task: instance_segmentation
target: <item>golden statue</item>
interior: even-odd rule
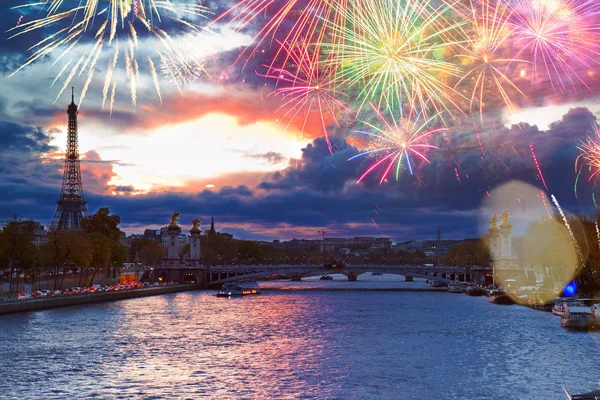
[[[193,226],[192,229],[193,230],[199,230],[200,222],[203,220],[197,218],[192,221]]]
[[[509,221],[508,220],[509,215],[510,215],[506,209],[503,214],[501,216],[502,221],[502,225],[510,225]]]
[[[171,218],[171,225],[177,225],[178,221],[179,221],[179,217],[180,213],[178,212],[174,212]]]
[[[489,222],[491,224],[491,228],[489,229],[498,229],[497,222],[497,217],[495,213],[493,217]]]

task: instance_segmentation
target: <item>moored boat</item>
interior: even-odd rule
[[[593,325],[591,308],[589,307],[571,306],[573,307],[567,307],[563,314],[561,318],[561,326],[568,329],[574,329],[583,330],[590,329]]]
[[[562,317],[567,308],[574,306],[580,307],[585,306],[576,299],[572,298],[558,298],[552,308],[552,313],[557,316]]]
[[[448,288],[448,292],[453,293],[463,293],[464,291],[464,289],[459,285],[453,284],[449,284]]]
[[[469,288],[466,293],[470,296],[487,296],[488,294],[488,292],[484,289],[480,287],[475,286]]]
[[[489,294],[489,302],[494,304],[505,305],[511,305],[515,303],[513,298],[503,291],[499,290],[492,290]]]
[[[257,294],[261,293],[260,289],[257,283],[253,282],[249,282],[245,283],[227,283],[220,289],[216,293],[218,297],[227,297],[248,295]]]

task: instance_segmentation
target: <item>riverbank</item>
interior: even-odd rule
[[[171,285],[119,291],[79,294],[75,295],[66,295],[54,297],[23,300],[15,300],[0,302],[0,315],[4,314],[33,311],[93,303],[104,302],[151,296],[195,290],[203,289],[202,285],[192,284],[180,284],[176,285]]]
[[[349,287],[345,287],[337,288],[333,287],[329,288],[325,287],[281,287],[263,288],[261,285],[261,291],[321,291],[325,292],[340,291],[356,291],[379,292],[447,292],[447,288],[381,288]]]

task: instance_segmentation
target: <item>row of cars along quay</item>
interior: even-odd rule
[[[84,288],[76,287],[64,290],[59,292],[50,290],[28,295],[23,293],[20,299],[15,299],[0,301],[0,314],[39,310],[60,307],[133,298],[150,296],[191,290],[200,289],[200,285],[189,283],[182,284],[171,281],[164,283],[143,284],[138,282],[123,284],[118,284],[106,286],[95,286]]]
[[[95,285],[88,287],[74,287],[61,290],[39,290],[29,293],[22,292],[17,295],[17,300],[26,300],[34,298],[51,297],[62,295],[72,295],[105,292],[146,288],[152,286],[161,286],[158,282],[152,284],[148,282],[131,282],[131,283],[107,285]],[[178,284],[172,281],[167,283],[163,283],[163,285],[172,284]]]

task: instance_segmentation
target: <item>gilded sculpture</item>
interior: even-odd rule
[[[193,226],[192,229],[195,230],[199,230],[200,222],[201,224],[202,219],[199,219],[197,218],[192,221]]]
[[[177,224],[179,221],[179,217],[180,213],[178,212],[174,212],[171,218],[171,225],[177,225]]]
[[[509,215],[510,215],[506,209],[503,214],[501,216],[502,221],[502,225],[508,225],[510,224],[508,220]]]
[[[495,213],[493,217],[489,222],[491,225],[491,229],[496,229],[498,228],[497,223],[497,217]]]

